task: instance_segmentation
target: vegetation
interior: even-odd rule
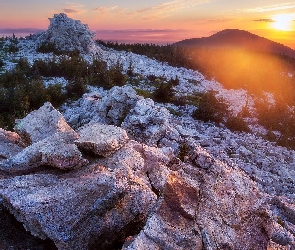
[[[229,117],[225,123],[226,127],[233,131],[244,132],[250,132],[250,130],[247,124],[243,119],[242,117]]]
[[[295,149],[295,112],[291,107],[295,107],[295,58],[291,58],[287,56],[263,52],[257,52],[233,48],[201,47],[182,47],[171,45],[162,46],[153,44],[121,44],[109,42],[96,41],[104,46],[118,50],[123,50],[132,52],[150,57],[177,67],[183,67],[199,71],[208,78],[214,79],[221,83],[227,88],[237,89],[242,88],[259,98],[263,98],[265,92],[272,93],[275,101],[276,105],[271,106],[265,101],[256,103],[259,123],[271,131],[278,131],[282,134],[276,141],[281,145]],[[196,111],[192,114],[194,118],[218,123],[223,121],[228,128],[235,131],[244,131],[248,133],[249,129],[242,117],[249,117],[249,113],[246,109],[237,117],[229,117],[226,106],[223,101],[215,98],[213,92],[206,95],[199,94],[195,96],[184,98],[174,96],[169,99],[171,88],[164,84],[153,93],[153,98],[157,99],[162,102],[172,102],[177,105],[191,104],[197,107]],[[275,135],[270,137],[275,140]]]
[[[75,57],[79,56],[80,52],[78,50],[70,51],[62,51],[57,48],[55,44],[56,43],[47,42],[43,42],[36,50],[37,52],[42,53],[53,53],[55,55],[67,55],[71,57],[73,56]]]
[[[221,99],[217,99],[214,92],[213,91],[209,91],[205,93],[200,93],[196,98],[198,99],[198,103],[197,108],[192,115],[193,118],[207,122],[214,122],[219,123],[224,121],[224,118],[228,116],[228,107],[227,103],[223,100]]]
[[[25,58],[18,59],[15,69],[0,74],[0,127],[12,130],[15,119],[24,117],[29,112],[42,106],[44,102],[49,101],[55,106],[58,106],[68,99],[78,99],[87,89],[87,83],[96,86],[101,86],[108,89],[116,85],[121,86],[125,84],[127,80],[127,76],[122,73],[122,65],[118,62],[114,65],[108,68],[105,62],[95,59],[91,65],[78,56],[67,57],[69,56],[61,56],[46,61],[36,60],[31,68],[28,62]],[[64,87],[58,84],[54,85],[45,86],[42,80],[43,77],[63,77],[68,80],[68,84]]]

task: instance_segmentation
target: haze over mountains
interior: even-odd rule
[[[206,47],[235,47],[241,49],[251,50],[255,51],[268,52],[279,54],[283,54],[291,57],[295,57],[295,50],[292,49],[284,45],[270,40],[251,33],[247,31],[236,29],[227,29],[218,32],[208,37],[196,38],[186,39],[175,43],[175,45],[182,46],[191,46]]]

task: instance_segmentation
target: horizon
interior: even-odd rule
[[[88,25],[90,29],[96,32],[96,39],[122,43],[152,43],[164,45],[180,41],[185,39],[207,37],[225,29],[238,29],[248,31],[254,34],[295,49],[295,4],[288,2],[283,3],[278,0],[268,1],[266,5],[262,0],[239,3],[228,0],[223,1],[203,0],[152,0],[147,3],[114,0],[108,1],[103,0],[98,4],[88,0],[72,3],[53,0],[49,3],[39,0],[37,4],[32,0],[25,3],[19,0],[13,2],[1,3],[0,36],[12,36],[12,32],[17,36],[24,36],[47,29],[49,25],[49,18],[58,13],[65,13],[69,17]]]

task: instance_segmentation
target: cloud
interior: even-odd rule
[[[276,22],[272,19],[268,19],[266,18],[262,19],[264,18],[261,19],[257,19],[252,21],[259,22]]]
[[[67,3],[65,7],[62,9],[62,13],[63,12],[67,14],[81,14],[86,12],[85,8],[84,10],[84,5],[80,4],[71,3]]]
[[[101,6],[103,7],[98,7],[93,10],[97,12],[101,15],[104,15],[117,9],[118,6]]]
[[[168,2],[167,2],[157,5],[150,7],[137,10],[135,13],[138,14],[142,15],[141,19],[145,20],[149,20],[162,18],[168,16],[172,13],[181,9],[187,8],[191,8],[205,3],[210,2],[210,0],[176,0]]]
[[[70,9],[66,8],[62,10],[64,11],[62,12],[67,13],[77,13],[80,11],[76,9]]]
[[[218,23],[227,22],[232,20],[232,18],[214,18],[212,19],[206,19],[203,21],[207,22],[211,22]]]
[[[106,6],[93,9],[101,14],[99,15],[103,15],[112,13],[118,15],[124,15],[124,18],[128,18],[136,16],[144,20],[150,20],[162,18],[169,16],[174,12],[180,10],[180,9],[191,8],[195,6],[210,2],[211,0],[173,0],[175,1],[171,1],[149,7],[139,9],[135,10],[130,10],[123,8],[118,8],[118,6]]]
[[[96,38],[102,40],[106,41],[110,41],[122,43],[152,43],[163,44],[172,43],[189,37],[191,32],[192,31],[180,29],[161,29],[157,30],[151,29],[128,29],[126,30],[96,30]]]
[[[248,12],[267,12],[279,10],[284,10],[291,9],[295,8],[295,6],[294,2],[292,3],[285,3],[273,5],[264,6],[255,8],[246,9],[243,11]]]

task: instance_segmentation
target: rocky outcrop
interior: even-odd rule
[[[60,51],[71,51],[78,50],[79,52],[86,53],[90,51],[92,47],[95,47],[93,39],[95,33],[89,30],[88,25],[82,24],[80,20],[75,20],[68,18],[66,14],[61,13],[59,14],[55,14],[53,18],[49,18],[50,24],[47,31],[43,32],[38,36],[37,41],[37,45],[40,46],[43,44],[50,44],[48,43],[54,44],[55,48]]]
[[[37,110],[30,113],[23,119],[17,121],[15,128],[15,130],[22,138],[28,145],[42,140],[48,137],[53,135],[58,132],[66,132],[70,133],[75,134],[74,130],[68,125],[64,118],[62,114],[55,109],[51,104],[52,103],[47,102],[41,107]]]
[[[106,92],[98,92],[88,93],[84,94],[82,98],[71,105],[71,107],[66,107],[64,114],[65,118],[72,127],[77,128],[81,126],[90,122],[97,122],[119,126],[124,121],[130,110],[134,108],[138,100],[142,99],[142,97],[138,96],[135,91],[132,87],[128,86],[119,87],[115,86]]]
[[[220,162],[216,162],[210,169],[194,167],[190,165],[182,165],[181,170],[171,172],[167,179],[163,192],[162,200],[160,200],[156,210],[148,220],[144,228],[139,235],[131,239],[125,244],[124,249],[146,249],[151,245],[153,249],[266,249],[269,242],[269,238],[272,234],[272,228],[271,223],[272,219],[262,194],[258,190],[255,183],[249,179],[242,173],[225,165]]]
[[[97,110],[100,116],[105,119],[108,124],[121,125],[121,124],[129,113],[132,108],[134,108],[138,100],[143,99],[139,96],[138,96],[133,88],[129,86],[124,86],[122,87],[114,87],[110,90],[106,96],[102,98],[99,106]]]
[[[106,125],[100,124],[94,123],[96,124],[89,124],[84,126],[79,130],[79,134],[80,138],[75,141],[76,145],[82,150],[88,152],[98,155],[106,157],[110,155],[122,147],[129,139],[126,133],[123,129],[110,125]]]
[[[134,182],[129,184],[127,180],[128,176],[118,172],[114,174],[102,167],[96,165],[86,172],[79,172],[75,174],[59,178],[53,175],[40,174],[21,176],[6,180],[0,181],[0,194],[3,199],[3,205],[34,235],[44,239],[49,238],[53,240],[58,249],[88,249],[96,245],[101,243],[100,247],[122,230],[124,226],[141,216],[145,217],[155,200],[155,195],[145,186],[139,183]]]
[[[59,249],[117,249],[121,247],[125,250],[158,249],[214,249],[239,249],[243,250],[258,249],[293,249],[295,244],[295,211],[293,201],[282,196],[270,195],[264,192],[259,184],[237,165],[230,162],[228,157],[220,150],[217,155],[209,146],[211,142],[196,136],[195,132],[180,127],[180,122],[173,131],[173,121],[167,110],[156,105],[149,99],[141,99],[132,94],[130,104],[125,99],[127,89],[115,88],[112,91],[95,95],[86,95],[84,110],[92,110],[84,117],[89,123],[74,131],[65,121],[62,115],[48,103],[37,111],[31,113],[21,121],[23,138],[29,138],[33,143],[0,164],[3,174],[0,178],[0,207],[11,213],[34,236],[52,243]],[[127,131],[122,128],[101,123],[115,123],[122,114],[123,99],[127,107],[133,107],[124,119],[122,125]],[[179,147],[182,142],[186,143],[180,151],[183,162],[174,155],[175,149],[165,146],[163,140]],[[40,168],[45,165],[61,169],[52,171],[53,168]],[[45,136],[40,132],[46,124]],[[240,146],[241,152],[248,152]],[[207,131],[216,131],[209,127]],[[15,133],[12,138],[18,138]],[[228,147],[235,143],[231,142]]]

